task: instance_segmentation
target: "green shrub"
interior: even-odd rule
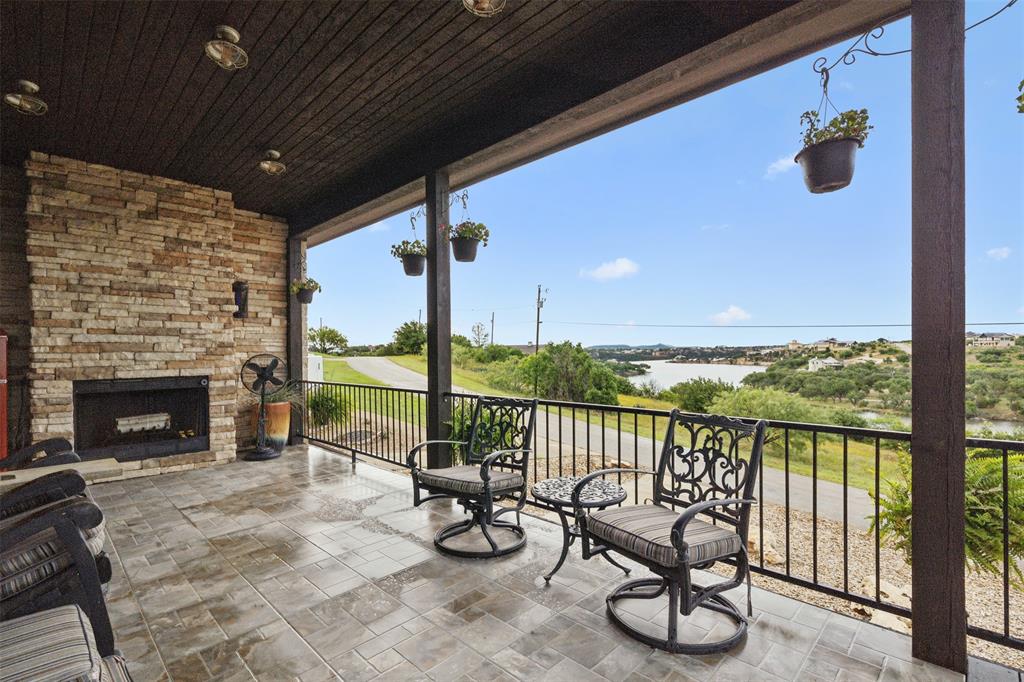
[[[1000,452],[999,456],[968,456],[965,461],[965,506],[966,566],[970,571],[1002,575],[1004,546],[1003,533],[1003,460]],[[911,522],[912,518],[911,487],[912,470],[910,454],[905,447],[898,451],[898,478],[886,479],[887,490],[878,497],[880,510],[877,518],[871,518],[871,532],[877,527],[883,540],[893,547],[903,552],[907,563],[911,563]],[[1008,464],[1008,491],[1010,578],[1013,585],[1019,589],[1024,588],[1024,574],[1021,570],[1021,563],[1024,559],[1024,455],[1010,453]]]
[[[311,426],[317,428],[332,424],[336,424],[346,421],[349,415],[349,403],[341,394],[328,390],[316,390],[308,393],[306,401]]]

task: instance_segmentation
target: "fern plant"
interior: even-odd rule
[[[1000,451],[998,456],[970,455],[965,459],[965,513],[966,565],[972,572],[1002,575],[1004,548],[1003,521],[1003,456]],[[871,532],[877,527],[883,541],[903,553],[909,565],[912,559],[911,526],[912,512],[911,455],[904,447],[898,453],[898,476],[886,480],[887,490],[878,497],[880,514],[871,520]],[[1024,574],[1021,569],[1024,558],[1024,454],[1009,453],[1007,463],[1007,488],[1009,569],[1011,582],[1017,589],[1024,589]]]

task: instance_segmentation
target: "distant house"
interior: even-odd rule
[[[841,361],[831,357],[826,358],[813,358],[808,361],[808,371],[818,371],[822,369],[835,369],[842,368],[845,364]]]
[[[967,338],[968,345],[972,347],[999,348],[1008,348],[1014,346],[1016,336],[1011,334],[999,332],[974,334],[973,336],[968,333]]]
[[[789,342],[787,348],[791,351],[796,351],[802,349],[802,344],[798,341],[794,339]]]
[[[846,342],[840,341],[833,337],[817,341],[810,345],[816,350],[831,350],[841,348],[850,345]]]

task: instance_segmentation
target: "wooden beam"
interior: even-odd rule
[[[449,241],[446,227],[449,221],[449,178],[446,169],[433,172],[426,177],[427,285],[427,382],[428,389],[427,408],[427,439],[432,440],[448,438],[451,415],[450,399],[445,395],[451,391],[451,298]],[[451,453],[448,447],[428,446],[428,468],[451,466]]]
[[[771,69],[840,41],[860,34],[875,26],[907,15],[911,0],[806,0],[681,57],[530,128],[448,165],[451,188],[465,187]],[[384,184],[385,173],[362,173],[360,187],[341,187],[333,197],[288,217],[294,234],[308,237],[312,246],[362,228],[422,203],[422,181],[409,174],[409,181],[402,185]]]
[[[289,378],[298,381],[306,380],[307,356],[308,352],[307,341],[307,315],[306,306],[301,303],[289,292],[287,296],[288,319],[287,324],[287,361]],[[290,238],[288,242],[288,283],[296,279],[305,278],[307,241],[300,238]],[[302,415],[297,411],[293,411],[289,432],[289,444],[296,444],[303,441],[296,435],[300,431]]]
[[[912,193],[912,478],[913,482],[912,527],[913,656],[966,674],[965,546],[964,489],[965,445],[965,239],[964,118],[964,0],[914,3],[911,21]]]

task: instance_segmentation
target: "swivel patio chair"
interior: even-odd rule
[[[526,534],[520,523],[520,513],[526,501],[526,479],[534,429],[537,400],[481,397],[476,401],[467,441],[437,440],[418,444],[408,454],[408,464],[412,473],[415,507],[426,501],[443,498],[456,499],[471,516],[468,520],[449,524],[436,533],[434,543],[444,553],[462,557],[485,558],[503,556],[521,549],[526,544]],[[465,464],[436,469],[419,469],[417,458],[420,450],[432,444],[456,445],[463,455]],[[478,525],[490,548],[482,550],[454,547],[447,541],[469,532]],[[494,539],[494,529],[512,533],[516,540],[503,546]],[[515,512],[516,523],[500,520],[500,516]],[[504,500],[514,501],[514,506],[502,507],[495,504]]]
[[[685,414],[675,410],[671,415],[656,473],[628,469],[610,469],[589,473],[574,488],[572,500],[581,535],[584,559],[614,551],[645,566],[658,577],[629,580],[613,590],[606,600],[609,618],[628,635],[644,643],[669,652],[697,655],[725,652],[746,638],[747,619],[723,593],[747,582],[747,616],[751,616],[749,560],[746,543],[755,483],[760,465],[766,422],[750,424],[727,417]],[[654,475],[653,504],[626,506],[587,514],[580,502],[581,490],[593,479],[615,472]],[[736,623],[736,629],[726,638],[712,642],[683,642],[679,641],[678,615],[688,616],[700,607],[723,614]],[[642,624],[616,607],[621,600],[658,598],[668,591],[667,625]],[[705,586],[693,583],[690,571],[709,568],[715,563],[731,564],[736,570],[731,578]]]

